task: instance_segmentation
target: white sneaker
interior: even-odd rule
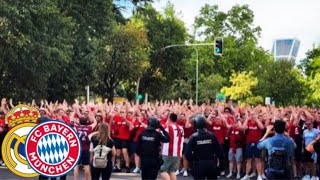
[[[179,170],[177,170],[175,174],[178,175],[180,174]]]
[[[263,179],[260,174],[257,178],[257,180],[263,180]]]
[[[231,178],[232,177],[232,173],[230,173],[225,177],[227,178]]]
[[[187,177],[188,176],[188,172],[186,171],[184,171],[183,174],[184,177]]]
[[[254,173],[253,171],[249,176],[249,178],[255,177],[256,175],[255,171]]]
[[[236,179],[240,179],[241,177],[239,173],[238,173],[236,177]]]
[[[240,180],[249,180],[251,178],[247,175],[246,175]]]
[[[301,179],[306,180],[310,180],[310,175],[306,175]]]
[[[316,176],[312,176],[311,180],[316,180],[318,178]]]
[[[225,171],[222,171],[220,175],[223,176],[225,176]]]
[[[264,173],[260,176],[264,179],[268,179],[267,178]]]
[[[183,167],[180,172],[181,175],[185,170]]]
[[[140,171],[141,170],[137,167],[131,172],[134,173],[139,173]]]

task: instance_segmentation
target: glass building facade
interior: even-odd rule
[[[279,39],[275,40],[273,44],[272,53],[274,57],[275,60],[287,60],[295,62],[298,52],[300,44],[300,42],[298,39],[290,38],[292,39],[289,38],[285,39]]]

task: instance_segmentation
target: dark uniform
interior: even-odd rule
[[[187,147],[186,153],[186,157],[188,161],[193,162],[192,174],[195,179],[217,179],[217,156],[221,163],[223,159],[221,159],[223,156],[221,148],[215,135],[205,129],[206,124],[206,120],[204,116],[198,115],[194,117],[194,127],[198,130],[190,138]]]
[[[158,119],[154,117],[150,117],[148,120],[148,125],[147,129],[140,134],[138,138],[138,140],[137,155],[140,156],[141,164],[141,168],[142,172],[141,173],[142,179],[156,179],[157,177],[158,171],[161,165],[161,161],[162,159],[159,155],[159,151],[161,146],[161,142],[169,142],[169,134],[164,130],[162,126],[160,126],[160,123]],[[163,135],[155,130],[158,128],[162,129]]]

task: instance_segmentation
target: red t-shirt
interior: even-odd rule
[[[160,124],[163,126],[165,126],[167,122],[167,118],[160,117]]]
[[[246,138],[246,143],[248,144],[255,143],[259,143],[257,142],[261,139],[262,133],[262,132],[256,123],[251,120],[249,120],[247,126],[248,126]]]
[[[177,121],[177,122],[176,124],[182,127],[184,131],[184,137],[185,139],[189,139],[189,138],[194,132],[194,130],[192,126],[191,126],[187,128],[185,127],[186,125],[186,121]]]
[[[206,130],[213,133],[213,121],[210,122],[212,122],[211,126],[210,124],[207,124],[205,128],[208,129]]]
[[[300,128],[298,126],[294,126],[293,123],[289,123],[288,128],[288,132],[290,137],[296,142],[301,141],[301,137]]]
[[[230,146],[232,149],[233,153],[236,153],[236,149],[238,148],[242,148],[243,146],[244,139],[244,135],[242,131],[240,131],[240,129],[234,126],[233,125],[230,129],[230,135],[229,133],[230,142]]]
[[[133,127],[135,128],[131,131],[135,131],[134,130],[136,131],[135,137],[133,138],[133,142],[137,142],[138,140],[139,135],[146,129],[142,126],[138,120],[137,120],[133,122]],[[145,124],[147,124],[147,120],[145,118],[143,122]]]
[[[122,140],[129,140],[130,136],[130,133],[129,126],[126,125],[126,122],[122,121],[122,118],[120,123],[118,122],[119,129],[119,133],[118,138]],[[132,118],[130,117],[126,117],[126,119],[127,121],[132,122]]]
[[[5,119],[0,119],[0,134],[2,134],[3,133],[5,129],[5,124],[6,126],[5,122]]]
[[[122,122],[122,118],[121,118],[120,114],[116,114],[113,118],[113,121],[111,125],[110,126],[111,132],[110,134],[111,138],[118,138],[120,132],[119,129]],[[109,121],[110,123],[110,118]]]
[[[212,126],[212,130],[213,134],[217,137],[219,144],[224,144],[225,130],[225,128],[222,121],[220,120],[215,120],[214,122],[213,120]]]
[[[232,115],[228,117],[227,118],[227,122],[231,127],[236,121],[236,120],[234,116]],[[229,135],[228,130],[227,128],[226,128],[224,128],[224,136],[227,137],[228,137],[228,133]]]
[[[69,116],[65,115],[64,116],[63,114],[62,119],[66,124],[70,125],[70,120]]]
[[[90,145],[90,139],[89,141],[88,136],[92,131],[92,130],[91,126],[87,125],[80,125],[75,127],[77,131],[81,142],[82,150],[83,151],[89,151]]]

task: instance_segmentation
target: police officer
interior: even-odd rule
[[[165,142],[163,143],[169,142],[169,135],[160,124],[159,120],[155,117],[149,117],[148,120],[148,126],[145,131],[144,131],[139,135],[138,140],[137,155],[140,156],[141,162],[141,166],[142,174],[141,172],[142,179],[156,179],[157,177],[158,171],[161,165],[161,161],[162,159],[159,155],[160,148],[161,146],[161,142]],[[156,131],[158,128],[162,131],[162,135],[160,132]]]
[[[206,118],[202,115],[196,115],[193,119],[194,127],[196,131],[189,139],[187,146],[186,155],[187,160],[193,162],[192,174],[195,179],[217,179],[217,156],[221,163],[223,155],[217,139],[213,134],[205,129],[206,123],[207,125]]]

